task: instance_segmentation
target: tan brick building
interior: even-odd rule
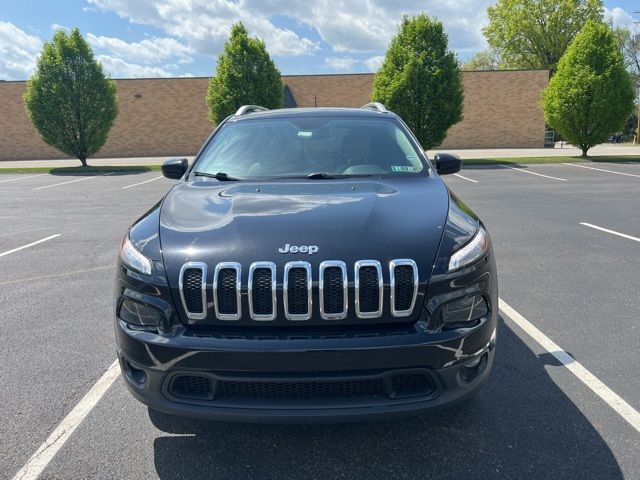
[[[193,155],[212,129],[204,100],[209,78],[116,79],[120,111],[108,140],[97,156],[110,157]],[[548,71],[495,71],[491,72],[464,72],[464,120],[451,128],[442,148],[534,148],[543,146],[545,125],[543,114],[539,106],[540,92],[548,84]],[[26,114],[22,97],[26,82],[0,82],[0,160],[59,158],[61,154],[44,143],[32,126]],[[369,101],[373,78],[373,74],[341,74],[333,75],[283,76],[283,82],[289,87],[298,107],[324,107],[335,106],[358,107]]]

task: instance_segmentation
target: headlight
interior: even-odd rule
[[[490,241],[488,233],[480,226],[476,234],[470,241],[451,256],[448,267],[449,272],[460,269],[476,261],[484,256],[488,253],[490,246]]]
[[[129,238],[129,233],[124,238],[121,245],[119,256],[121,261],[127,268],[146,275],[151,275],[152,271],[152,264],[150,259],[145,256],[138,250],[134,247]]]

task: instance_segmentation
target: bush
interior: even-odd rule
[[[632,80],[625,68],[621,53],[611,28],[602,23],[590,21],[576,37],[559,63],[557,71],[550,81],[542,96],[542,106],[547,122],[572,144],[580,148],[584,158],[590,148],[606,141],[610,134],[621,130],[634,108],[634,90]]]
[[[372,99],[381,102],[401,116],[413,131],[424,148],[428,149],[443,143],[449,128],[462,119],[463,91],[460,72],[455,54],[448,50],[448,38],[444,31],[442,23],[422,14],[412,18],[405,16],[385,55],[384,61],[374,80]]]
[[[211,121],[215,124],[219,123],[237,110],[241,106],[247,104],[254,104],[263,106],[270,109],[283,107],[283,86],[280,72],[271,59],[262,40],[249,37],[247,31],[242,23],[238,23],[232,26],[230,39],[226,42],[223,52],[219,55],[216,72],[210,81],[206,98],[209,108],[209,114]]]
[[[55,33],[52,41],[45,44],[38,60],[35,72],[28,81],[24,97],[26,108],[31,121],[46,143],[69,155],[77,157],[85,166],[87,158],[96,153],[104,144],[118,112],[118,105],[115,82],[107,78],[103,72],[101,64],[96,61],[89,46],[77,28],[67,34],[60,29]]]

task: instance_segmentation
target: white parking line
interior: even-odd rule
[[[79,179],[53,184],[48,185],[35,188],[32,190],[37,190],[49,188],[57,186],[83,181],[94,179],[103,176],[111,175],[114,172],[110,172],[101,175],[97,175],[93,176],[85,177]]]
[[[106,265],[103,266],[85,269],[68,271],[60,273],[45,275],[40,275],[33,277],[21,277],[18,279],[4,281],[0,281],[0,287],[25,283],[29,284],[54,279],[90,273],[101,271],[114,269],[114,265]]]
[[[560,181],[568,181],[565,179],[546,175],[524,169],[518,168],[511,166],[503,164],[500,164],[501,167],[507,168],[530,174],[539,176]]]
[[[506,316],[514,322],[539,344],[559,361],[564,366],[614,410],[636,430],[640,433],[640,413],[631,406],[624,400],[590,372],[581,364],[521,315],[510,306],[503,300],[499,298],[499,307]]]
[[[11,250],[1,253],[0,252],[0,257],[2,257],[13,253],[30,247],[44,242],[60,236],[62,234],[56,234],[31,243]]]
[[[476,180],[474,180],[461,175],[457,173],[455,173],[454,176],[456,176],[462,179],[466,180],[470,182],[476,183],[480,183]]]
[[[152,182],[159,179],[164,178],[163,176],[159,176],[148,180],[137,183],[121,187],[124,189],[127,189],[133,187],[151,182]]]
[[[589,223],[581,222],[579,223],[582,225],[588,227],[608,233],[639,242],[640,242],[640,238],[634,237],[633,236],[618,232],[601,227]]]
[[[582,165],[578,165],[569,163],[563,163],[563,165],[566,165],[581,168],[599,171],[615,174],[620,175],[635,177],[639,177],[640,179],[640,175],[621,172],[610,170],[592,167]]]
[[[107,370],[80,401],[62,421],[13,478],[13,480],[35,480],[41,474],[52,459],[94,407],[118,376],[120,371],[118,359],[111,364]]]
[[[0,184],[1,183],[16,181],[21,180],[29,178],[33,178],[46,175],[50,175],[47,173],[42,173],[44,174],[39,174],[31,175],[33,174],[26,175],[22,177],[15,178],[4,180],[0,180]]]

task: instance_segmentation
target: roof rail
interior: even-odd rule
[[[269,109],[261,106],[255,105],[243,105],[236,111],[235,115],[238,116],[244,115],[257,112],[264,111],[268,111]]]
[[[372,102],[366,104],[359,108],[363,109],[367,109],[380,112],[381,113],[388,113],[388,111],[385,106],[381,103],[377,102]]]

